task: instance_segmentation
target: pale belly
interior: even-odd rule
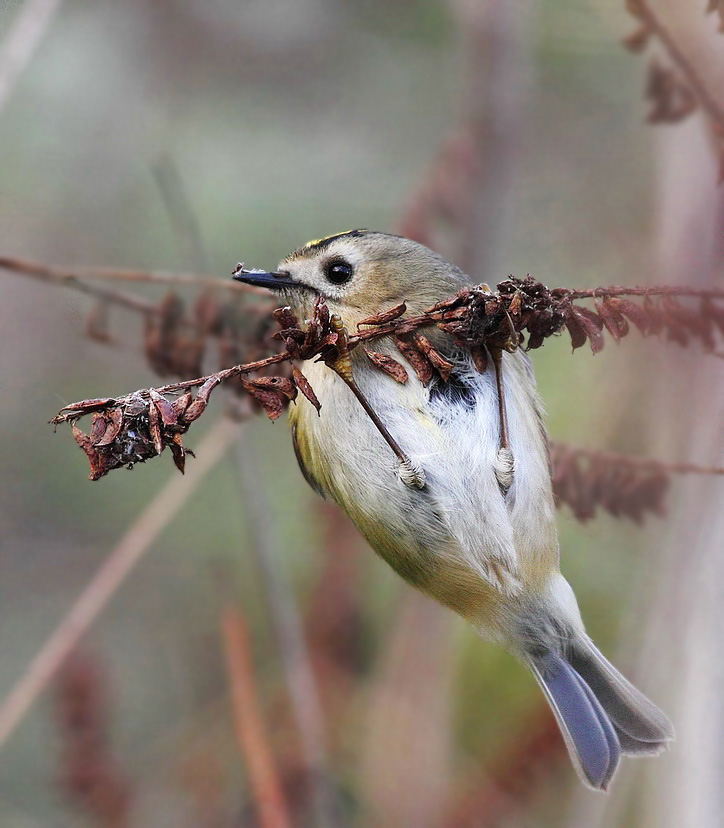
[[[509,428],[516,465],[515,481],[506,496],[502,493],[492,467],[499,447],[497,400],[492,374],[474,376],[469,394],[430,393],[412,376],[404,387],[374,369],[358,370],[355,374],[362,390],[402,449],[425,469],[426,487],[421,491],[407,487],[398,476],[398,460],[346,386],[325,365],[309,363],[302,366],[322,404],[320,417],[306,399],[291,408],[290,417],[300,462],[313,486],[337,502],[349,515],[373,548],[407,581],[478,625],[493,627],[523,588],[543,588],[548,574],[557,568],[557,543],[547,458],[538,420],[516,363],[506,372]]]

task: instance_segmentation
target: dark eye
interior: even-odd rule
[[[325,268],[325,276],[328,281],[336,285],[340,285],[349,281],[352,277],[353,273],[353,269],[351,265],[342,259],[334,259],[326,263]]]

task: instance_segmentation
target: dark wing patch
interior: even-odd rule
[[[444,400],[454,405],[461,405],[469,409],[475,408],[476,404],[476,399],[474,389],[459,375],[453,372],[446,383],[441,380],[439,380],[430,386],[430,399],[433,400],[439,399]]]

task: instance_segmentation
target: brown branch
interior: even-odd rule
[[[259,823],[262,828],[286,828],[291,824],[260,707],[255,682],[252,655],[247,626],[241,611],[232,605],[227,605],[223,610],[221,623],[224,655],[227,669],[237,742],[248,771],[250,785],[254,793]]]
[[[493,292],[483,286],[464,290],[411,318],[404,319],[404,303],[363,321],[367,328],[351,338],[336,317],[332,317],[320,296],[307,326],[303,328],[288,308],[277,309],[273,316],[282,328],[275,336],[287,347],[284,351],[254,362],[239,364],[205,376],[140,391],[121,397],[87,400],[65,406],[52,423],[72,422],[74,437],[89,458],[92,479],[98,479],[110,470],[154,458],[168,446],[180,471],[184,471],[185,453],[181,437],[203,413],[214,389],[227,380],[239,378],[237,389],[247,391],[273,420],[300,391],[319,409],[319,403],[311,386],[298,369],[289,376],[247,377],[278,363],[318,358],[337,372],[346,351],[364,341],[392,335],[405,358],[425,385],[437,374],[441,382],[448,382],[453,367],[423,335],[409,336],[424,326],[437,325],[460,347],[469,349],[479,371],[485,370],[487,352],[517,349],[527,331],[527,349],[539,348],[547,338],[567,328],[574,350],[588,341],[594,354],[604,348],[604,330],[618,342],[635,326],[642,334],[664,334],[681,345],[697,339],[711,352],[717,337],[724,333],[724,308],[717,305],[724,291],[681,291],[677,288],[599,288],[580,292],[565,288],[550,289],[528,277],[523,280],[510,277]],[[698,312],[676,303],[675,296],[695,297],[701,303]],[[375,363],[398,381],[407,381],[405,367],[395,374],[389,358],[385,364]],[[91,433],[86,436],[74,423],[86,414],[93,414]],[[199,387],[195,400],[187,392],[171,403],[164,395],[186,392]],[[573,304],[579,298],[594,298],[595,310]],[[644,296],[643,306],[621,297],[627,295]]]
[[[266,296],[268,292],[228,279],[221,279],[203,275],[105,267],[76,267],[69,269],[61,268],[26,259],[4,255],[0,255],[0,268],[25,275],[53,282],[73,282],[79,279],[106,281],[121,281],[170,285],[174,287],[183,286],[190,286],[202,288],[216,288],[238,294],[258,293]]]
[[[0,748],[4,745],[28,711],[94,623],[130,573],[162,531],[186,503],[205,476],[226,453],[239,434],[239,425],[223,418],[208,431],[198,448],[199,457],[187,476],[172,478],[131,525],[77,599],[75,603],[53,631],[0,705]]]
[[[562,442],[551,441],[551,451],[555,453],[559,448],[568,451],[572,451],[582,458],[594,460],[598,459],[615,464],[620,464],[646,471],[659,471],[670,474],[724,475],[724,467],[662,461],[657,459],[581,447]]]
[[[72,276],[60,279],[38,272],[13,268],[6,268],[13,272],[48,282],[58,283],[77,291],[143,314],[158,315],[160,311],[158,304],[144,298],[128,293],[87,284]],[[0,267],[6,267],[4,263],[0,263]]]
[[[724,289],[708,288],[689,288],[681,286],[661,286],[639,287],[612,286],[581,290],[564,288],[553,291],[565,292],[572,300],[592,298],[636,296],[637,297],[659,297],[664,296],[685,298],[689,297],[719,299],[724,299]]]

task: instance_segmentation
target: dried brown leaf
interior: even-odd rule
[[[709,298],[704,298],[701,304],[701,315],[710,320],[717,327],[720,334],[724,335],[724,304],[719,304]]]
[[[314,406],[318,413],[320,413],[321,405],[311,385],[308,380],[300,370],[296,366],[292,366],[292,373],[294,382],[299,390],[310,403]]]
[[[100,439],[94,440],[94,445],[99,446],[104,446],[109,445],[115,440],[121,429],[123,422],[123,415],[121,409],[117,408],[113,408],[108,411],[94,416],[100,416],[104,418],[105,422],[105,427],[103,435]]]
[[[173,458],[174,463],[179,471],[183,474],[185,473],[185,462],[187,451],[184,446],[180,434],[174,434],[170,443],[168,444]]]
[[[447,382],[452,372],[453,365],[441,355],[424,335],[416,333],[414,339],[415,344],[430,362],[445,383]]]
[[[403,384],[407,382],[409,378],[408,374],[403,365],[393,358],[385,354],[364,348],[365,354],[375,366],[387,374],[399,383]]]
[[[164,448],[164,443],[163,443],[159,409],[153,402],[149,407],[149,430],[150,436],[157,454],[161,454]]]
[[[640,332],[645,335],[649,330],[650,320],[644,308],[632,301],[626,299],[615,297],[608,297],[607,301],[611,305],[622,315],[632,323],[633,323]]]
[[[700,312],[680,304],[670,297],[664,297],[662,304],[669,317],[675,320],[676,325],[692,334],[695,338],[699,339],[707,350],[713,350],[715,346],[715,330],[714,321]]]
[[[379,326],[395,320],[404,314],[407,308],[406,304],[403,302],[394,307],[365,318],[357,323],[358,327],[364,325]]]
[[[295,399],[297,394],[297,387],[289,378],[274,376],[276,377],[263,377],[243,380],[243,385],[246,390],[259,404],[270,419],[275,420],[280,416],[284,409],[286,402]]]
[[[576,320],[585,332],[590,344],[591,350],[595,354],[601,351],[604,346],[604,339],[602,334],[603,322],[601,318],[594,312],[587,308],[575,305],[571,307],[571,314]]]
[[[606,328],[617,343],[628,333],[629,329],[627,321],[617,309],[614,303],[607,297],[600,302],[596,303],[597,310]]]
[[[157,409],[164,426],[172,426],[177,424],[178,420],[178,412],[174,409],[173,404],[160,394],[151,388],[150,395],[152,403]]]
[[[674,341],[684,347],[689,344],[690,334],[686,327],[682,322],[680,312],[681,308],[676,301],[669,297],[663,297],[659,307],[661,318],[669,340]]]
[[[433,367],[429,359],[419,349],[414,343],[399,336],[395,337],[396,346],[407,360],[415,372],[418,378],[423,385],[427,385],[432,378],[434,372]]]
[[[103,412],[98,412],[93,415],[91,420],[90,441],[93,446],[97,445],[104,437],[106,429],[106,421]]]
[[[584,328],[575,316],[571,313],[566,320],[566,327],[570,335],[572,343],[572,349],[575,350],[585,344],[587,340],[587,335]]]

